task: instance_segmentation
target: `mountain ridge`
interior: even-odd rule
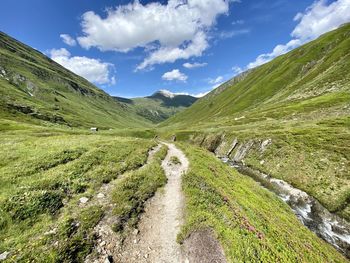
[[[174,115],[179,112],[192,105],[197,99],[196,97],[190,95],[173,93],[169,91],[165,90],[160,90],[155,92],[151,95],[143,97],[130,98],[128,99],[120,97],[114,97],[118,102],[122,103],[127,107],[135,111],[135,113],[144,118],[154,123],[159,123]]]
[[[1,114],[3,118],[12,119],[28,122],[39,123],[45,123],[49,125],[56,124],[74,127],[81,127],[98,126],[105,129],[116,127],[122,128],[150,126],[149,122],[124,107],[105,92],[81,77],[63,67],[40,52],[22,43],[0,31],[0,90],[3,95],[0,99]]]
[[[186,126],[195,124],[210,118],[223,125],[232,125],[236,124],[229,117],[241,117],[242,114],[247,115],[245,122],[249,122],[249,114],[252,121],[281,114],[275,111],[274,108],[283,107],[287,104],[292,108],[303,102],[307,104],[312,108],[312,104],[316,103],[317,97],[331,100],[328,105],[337,105],[336,97],[341,101],[348,97],[349,83],[350,76],[348,71],[350,51],[350,24],[348,23],[286,54],[278,57],[271,61],[230,80],[197,101],[193,106],[162,123],[162,127],[169,125]],[[264,109],[265,114],[255,111],[254,108]],[[289,114],[293,114],[292,110],[285,112],[285,118]]]

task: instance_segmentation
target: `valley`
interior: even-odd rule
[[[0,261],[9,262],[348,262],[350,255],[349,231],[350,207],[350,24],[346,24],[265,64],[242,73],[200,98],[161,90],[143,98],[127,98],[113,97],[39,52],[1,32],[0,35]],[[275,194],[267,181],[258,180],[256,174],[265,175],[276,182],[284,182],[296,191],[304,192],[308,199],[321,205],[325,212],[343,223],[344,229],[335,224],[331,230],[346,237],[332,242],[310,230],[298,218],[288,204]],[[243,168],[235,170],[221,160]],[[316,212],[308,209],[307,218],[314,216]]]

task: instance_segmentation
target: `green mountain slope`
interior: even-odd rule
[[[268,63],[236,77],[197,101],[189,108],[160,124],[165,136],[169,137],[175,133],[178,140],[190,141],[222,156],[228,155],[231,159],[239,159],[243,164],[270,175],[275,178],[281,179],[306,192],[318,200],[330,211],[350,221],[350,73],[350,23],[335,30]]]
[[[296,118],[309,119],[316,111],[320,114],[317,118],[335,115],[348,115],[349,110],[341,109],[349,104],[350,96],[350,24],[346,24],[337,30],[325,34],[318,39],[275,59],[268,63],[243,74],[229,81],[199,100],[190,108],[164,122],[161,126],[174,125],[179,127],[198,126],[209,127],[215,124],[224,126],[273,119],[285,119]]]
[[[20,121],[42,124],[43,120],[47,124],[56,123],[74,127],[79,126],[87,127],[96,126],[103,128],[108,128],[139,127],[147,125],[147,121],[141,118],[133,112],[124,107],[110,96],[90,83],[86,80],[69,71],[39,52],[0,32],[0,117],[4,119],[12,119]]]
[[[184,95],[174,94],[164,90],[160,91],[156,92],[153,95],[142,98],[124,99],[126,98],[115,97],[115,99],[122,103],[127,107],[135,111],[135,113],[144,118],[154,123],[158,123],[163,121],[192,105],[198,98],[188,95]]]

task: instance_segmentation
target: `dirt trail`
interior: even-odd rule
[[[165,187],[156,193],[156,194],[146,205],[145,212],[142,216],[138,225],[138,229],[134,233],[127,237],[123,244],[122,251],[115,260],[117,262],[132,262],[179,263],[188,261],[184,257],[181,251],[181,246],[176,242],[176,238],[183,220],[183,213],[184,199],[181,188],[181,177],[183,173],[187,171],[189,164],[185,155],[172,144],[165,143],[169,149],[166,158],[162,161],[162,166],[166,174],[168,181]],[[176,156],[180,160],[181,164],[174,164],[170,161],[172,156]]]
[[[96,244],[94,251],[85,259],[85,263],[97,263],[104,262],[102,263],[114,262],[116,257],[120,253],[120,249],[122,242],[121,237],[117,234],[111,228],[118,218],[112,214],[114,206],[111,202],[111,192],[114,187],[124,176],[124,174],[107,184],[102,185],[98,192],[97,196],[92,200],[85,206],[99,205],[104,206],[106,211],[105,215],[101,221],[95,226],[94,231],[98,238]],[[160,149],[161,145],[159,144],[148,152],[148,156],[147,163],[140,168],[141,170],[147,164],[151,162],[154,156]]]

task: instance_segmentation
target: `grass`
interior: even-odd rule
[[[281,179],[306,192],[318,200],[330,211],[350,221],[349,195],[350,191],[349,177],[350,150],[348,146],[350,142],[350,135],[346,118],[336,120],[318,121],[303,123],[284,122],[282,126],[269,127],[269,123],[261,123],[253,125],[244,125],[237,127],[230,127],[204,132],[183,131],[177,133],[177,140],[191,142],[210,151],[225,155],[233,142],[237,138],[238,144],[230,156],[232,159],[240,146],[252,140],[255,144],[244,159],[245,164],[264,172],[276,178]],[[260,148],[261,142],[271,138],[271,143],[263,153]]]
[[[186,198],[186,222],[177,240],[181,242],[195,230],[208,227],[213,229],[224,249],[228,262],[346,262],[346,259],[331,246],[323,241],[301,224],[287,205],[273,194],[262,188],[253,180],[240,174],[218,160],[210,153],[200,148],[181,144],[181,148],[186,154],[190,162],[189,172],[183,178],[183,188]]]
[[[170,161],[172,164],[177,165],[181,164],[181,163],[180,159],[176,156],[171,156]]]
[[[0,251],[10,251],[10,261],[21,262],[33,261],[38,262],[80,262],[92,248],[94,239],[92,232],[93,226],[97,224],[104,212],[102,207],[89,207],[86,211],[78,207],[79,198],[83,196],[91,198],[96,195],[101,185],[117,178],[120,174],[137,169],[146,162],[149,149],[155,145],[153,141],[143,139],[120,137],[108,134],[84,134],[65,132],[57,130],[49,131],[45,128],[33,127],[18,130],[10,128],[2,131],[0,143],[3,150],[0,154]],[[56,229],[56,234],[45,235],[51,229]]]
[[[244,160],[247,165],[284,180],[314,197],[330,211],[350,221],[350,165],[350,124],[349,120],[350,108],[350,71],[349,46],[350,23],[328,33],[315,40],[229,81],[196,102],[189,108],[160,124],[162,136],[169,139],[174,132],[178,140],[193,143],[214,152],[223,140],[227,144],[223,147],[227,150],[236,137],[239,143],[233,154],[240,145],[252,140],[257,145],[263,140],[272,139],[272,143],[263,154],[256,146],[249,153]]]
[[[197,100],[194,97],[186,95],[177,95],[171,98],[164,96],[161,92],[157,92],[151,96],[140,98],[127,99],[121,98],[116,98],[119,102],[124,104],[128,108],[136,112],[136,114],[153,123],[159,123],[181,111],[193,104]]]
[[[118,216],[119,220],[114,226],[114,230],[118,232],[122,231],[126,225],[135,226],[138,221],[140,215],[143,211],[145,202],[154,195],[157,189],[165,185],[167,181],[166,176],[161,166],[161,162],[165,158],[167,151],[167,147],[163,146],[155,155],[151,162],[141,169],[126,174],[116,186],[113,192],[112,201],[117,205],[113,211],[114,215]]]
[[[39,52],[0,32],[0,72],[4,71],[6,75],[0,74],[0,118],[41,125],[50,126],[81,127],[87,128],[96,127],[107,130],[111,128],[141,128],[153,126],[149,121],[141,117],[131,110],[127,108],[106,93],[89,82],[61,66]]]
[[[284,119],[303,118],[308,121],[315,111],[318,115],[329,116],[333,114],[345,116],[349,114],[347,108],[349,100],[350,61],[349,57],[350,51],[350,42],[349,38],[350,24],[346,24],[341,28],[327,33],[315,40],[229,81],[196,102],[189,108],[163,122],[160,126],[170,130],[194,127],[203,129],[221,126],[234,126],[244,123],[248,124],[253,122],[274,119],[280,120]]]

